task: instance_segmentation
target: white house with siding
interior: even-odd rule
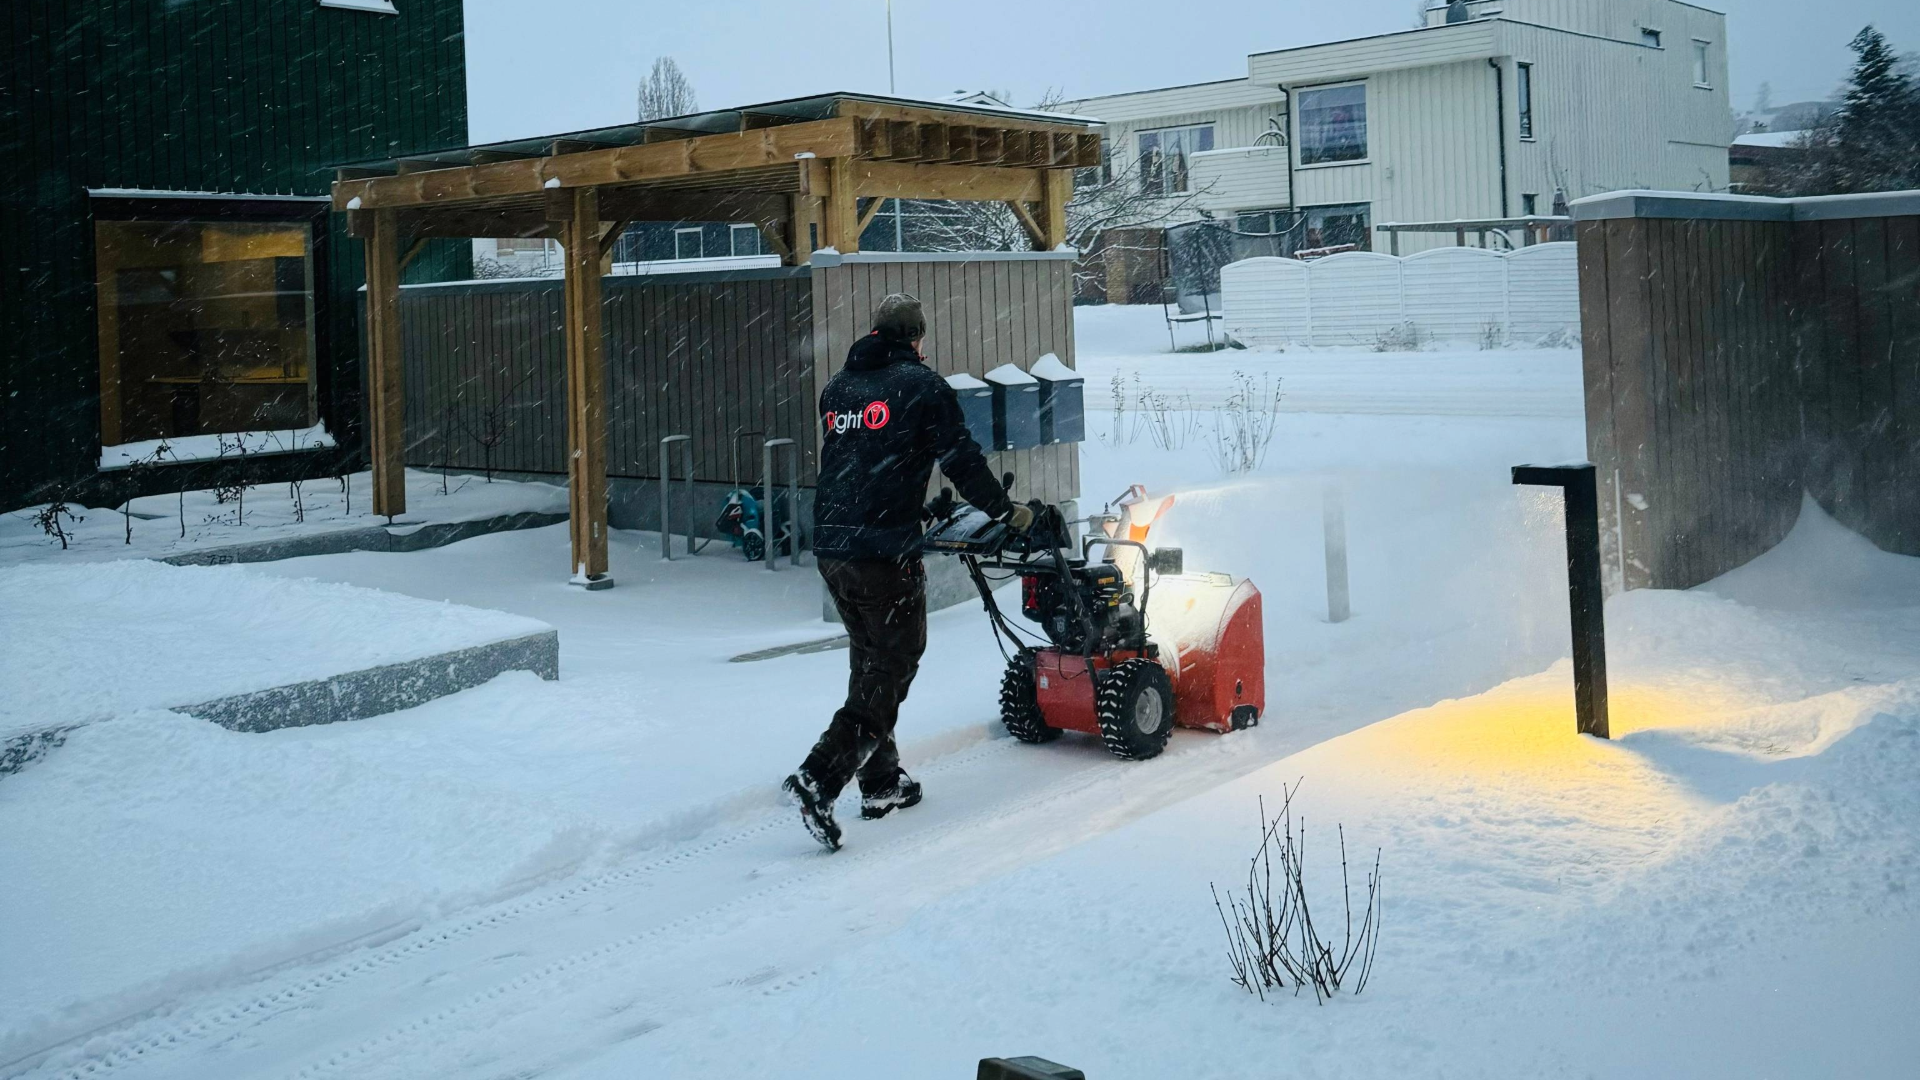
[[[1109,167],[1182,204],[1179,217],[1210,216],[1251,232],[1286,233],[1285,251],[1350,244],[1386,251],[1380,224],[1504,219],[1549,214],[1566,200],[1617,189],[1727,190],[1731,125],[1727,82],[1726,21],[1724,14],[1677,0],[1483,0],[1431,7],[1424,27],[1359,39],[1250,54],[1245,78],[1078,100],[1063,107],[1108,122]],[[1454,243],[1452,235],[1410,235],[1400,241],[1403,253]]]

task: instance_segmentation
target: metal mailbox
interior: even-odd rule
[[[968,432],[984,451],[995,448],[994,422],[995,410],[993,389],[989,384],[965,372],[948,376],[946,381],[956,391]]]
[[[1042,445],[1084,441],[1085,431],[1084,378],[1067,366],[1054,354],[1048,352],[1030,369],[1030,374],[1039,381],[1039,398],[1040,441]]]
[[[1040,415],[1040,381],[1010,362],[994,369],[985,376],[993,397],[994,423],[994,442],[991,449],[1000,450],[1030,449],[1041,445]]]

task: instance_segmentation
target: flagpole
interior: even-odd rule
[[[892,20],[892,5],[891,0],[887,0],[886,7],[886,19],[888,42],[889,64],[889,94],[896,94],[893,33]]]

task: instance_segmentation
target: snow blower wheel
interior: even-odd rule
[[[1172,684],[1165,670],[1160,664],[1146,658],[1134,658],[1123,662],[1103,674],[1098,680],[1095,705],[1096,717],[1104,743],[1115,756],[1128,760],[1145,760],[1160,755],[1170,739],[1175,711]]]
[[[747,528],[741,536],[740,540],[744,557],[749,562],[757,562],[765,558],[765,538],[758,528]]]
[[[1061,730],[1046,724],[1039,708],[1034,671],[1034,652],[1024,648],[1010,660],[1002,681],[1000,695],[1001,718],[1009,734],[1023,743],[1038,744],[1052,742],[1061,736]]]

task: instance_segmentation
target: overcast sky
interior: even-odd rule
[[[885,0],[796,0],[749,2],[687,0],[465,0],[472,138],[479,142],[625,123],[635,118],[635,88],[656,55],[673,55],[690,76],[703,107],[721,108],[837,90],[885,92],[888,87]],[[1024,106],[1054,86],[1075,97],[1245,76],[1245,54],[1411,27],[1416,0],[1185,0],[1068,2],[1041,0],[895,0],[893,17],[898,91],[905,96],[942,97],[957,89],[1003,88]],[[1746,108],[1762,81],[1771,83],[1776,104],[1823,96],[1845,75],[1850,58],[1845,43],[1866,23],[1878,24],[1901,51],[1920,50],[1920,0],[1711,0],[1705,5],[1728,11],[1733,104]]]

